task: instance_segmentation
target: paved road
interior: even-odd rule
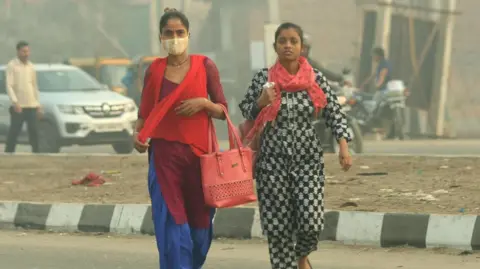
[[[480,140],[413,140],[409,141],[365,141],[365,154],[404,154],[427,155],[433,154],[436,155],[480,155]],[[93,147],[67,147],[61,150],[62,152],[69,153],[115,153],[110,146],[95,146]],[[29,152],[30,148],[26,146],[18,146],[18,152]],[[3,152],[3,145],[0,145],[0,152]],[[222,143],[222,147],[226,147],[226,143]]]
[[[74,235],[44,234],[0,231],[0,269],[134,269],[138,268],[147,269],[157,268],[157,255],[152,237],[117,237]],[[457,251],[439,251],[408,249],[395,249],[391,250],[356,247],[347,247],[336,244],[322,244],[322,250],[311,256],[311,261],[316,268],[331,269],[384,269],[397,268],[420,269],[476,269],[480,268],[480,253],[466,256],[459,256]],[[266,245],[259,241],[222,241],[214,243],[205,269],[242,269],[246,268],[265,269],[269,268]]]

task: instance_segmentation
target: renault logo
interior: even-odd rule
[[[101,108],[104,113],[109,113],[111,110],[111,106],[105,103],[106,104],[102,104]]]

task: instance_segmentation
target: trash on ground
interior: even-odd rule
[[[386,172],[371,172],[369,173],[357,173],[358,176],[384,176],[389,174]]]
[[[351,207],[358,207],[358,204],[354,202],[347,202],[343,203],[341,206],[340,204],[340,208]]]
[[[430,194],[423,194],[425,195],[421,196],[418,198],[417,199],[421,201],[435,201],[439,200],[432,195]]]
[[[114,170],[108,170],[104,171],[101,171],[102,174],[111,175],[120,175],[121,173],[120,171]]]
[[[438,189],[440,190],[435,190],[435,191],[431,193],[435,194],[448,194],[449,192],[448,191],[443,189]]]
[[[380,189],[380,192],[384,192],[391,193],[395,191],[392,189]]]
[[[82,179],[80,180],[74,180],[72,181],[72,185],[81,185],[89,187],[98,187],[105,184],[107,180],[100,175],[99,175],[92,172],[88,174]]]

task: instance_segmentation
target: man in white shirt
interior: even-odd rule
[[[24,121],[27,123],[29,141],[32,147],[32,152],[39,153],[38,142],[38,134],[37,121],[42,112],[39,100],[39,93],[37,83],[37,79],[33,64],[29,60],[30,50],[28,42],[21,41],[16,45],[17,53],[17,57],[9,62],[6,69],[6,84],[7,92],[12,103],[10,110],[11,120],[10,127],[4,152],[11,153],[15,152],[17,141],[22,129]]]

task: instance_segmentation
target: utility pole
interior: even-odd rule
[[[439,22],[442,27],[440,27],[437,51],[435,62],[436,69],[435,67],[433,90],[434,89],[431,106],[428,114],[429,126],[436,136],[443,136],[445,123],[445,115],[447,99],[451,57],[453,34],[455,20],[456,0],[447,0],[443,9],[449,12],[446,14],[442,14]]]
[[[150,0],[149,15],[150,37],[150,46],[151,54],[154,55],[159,55],[160,52],[159,47],[158,38],[159,34],[158,29],[158,8],[157,1],[159,0]]]
[[[269,23],[275,24],[279,24],[280,23],[279,6],[278,0],[268,0],[268,5],[269,15],[268,13],[269,19]]]
[[[187,13],[187,12],[189,9],[191,2],[191,0],[180,0],[181,4],[180,9],[182,12]]]
[[[376,46],[381,46],[385,51],[388,56],[389,49],[391,26],[392,8],[393,10],[392,4],[393,0],[384,0],[381,6],[379,6],[376,25]]]
[[[277,28],[280,23],[279,6],[278,0],[268,0],[268,23],[264,25],[264,37],[265,59],[265,63],[267,67],[271,66],[276,62],[277,56],[273,48],[273,44],[275,43],[274,34]]]
[[[5,7],[5,15],[7,19],[10,19],[11,13],[11,0],[6,0],[4,5]]]

